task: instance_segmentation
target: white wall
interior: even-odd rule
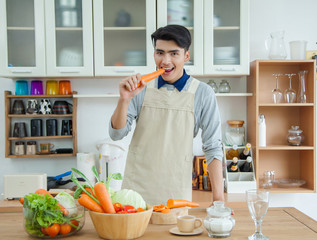
[[[258,59],[267,59],[268,54],[265,48],[265,41],[269,36],[270,32],[277,31],[281,29],[285,30],[285,41],[289,57],[289,51],[288,42],[290,41],[303,39],[308,41],[307,49],[312,50],[317,50],[316,44],[317,38],[315,9],[317,9],[317,0],[304,0],[300,1],[296,0],[250,0],[250,48],[251,60]],[[64,158],[60,158],[6,159],[4,153],[4,91],[7,90],[15,91],[15,82],[10,79],[0,79],[0,123],[1,134],[0,141],[0,193],[3,193],[3,180],[2,176],[8,174],[23,173],[46,172],[50,177],[68,171],[72,167],[76,167],[76,157]],[[95,146],[97,142],[108,137],[108,123],[115,106],[117,98],[84,98],[78,100],[78,152],[97,152]],[[271,206],[293,206],[317,220],[317,210],[314,203],[317,203],[317,194],[272,194]],[[120,79],[72,79],[72,89],[78,91],[79,94],[95,93],[99,94],[113,92],[117,92],[117,85]],[[219,97],[218,101],[221,112],[222,121],[224,126],[226,120],[233,119],[238,119],[245,120],[246,111],[245,106],[246,98],[242,97],[227,98]],[[235,79],[228,79],[234,92],[245,91],[245,78],[237,78]],[[117,162],[113,168],[123,173],[124,166],[123,162]],[[131,135],[122,141],[123,145],[127,146],[131,137]],[[195,147],[196,154],[201,150],[199,145]],[[219,83],[222,78],[214,78]],[[200,79],[206,81],[211,78]]]

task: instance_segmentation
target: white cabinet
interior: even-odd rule
[[[186,26],[192,34],[191,60],[184,68],[192,75],[249,75],[249,0],[206,0],[202,1],[186,0],[161,0],[157,2],[157,8],[158,28],[168,24],[180,24]]]
[[[144,74],[155,70],[155,63],[153,57],[153,46],[151,42],[151,35],[156,29],[156,0],[136,0],[132,1],[120,0],[94,0],[93,4],[94,20],[94,52],[95,76],[104,76],[129,75],[139,73]]]
[[[3,36],[0,41],[0,50],[4,56],[0,60],[0,70],[1,76],[20,77],[55,76],[93,76],[93,63],[92,20],[92,0],[74,0],[70,1],[60,0],[0,0],[0,31]]]

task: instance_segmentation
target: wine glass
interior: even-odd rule
[[[290,84],[289,88],[285,90],[284,95],[285,102],[290,103],[294,103],[296,100],[296,92],[293,88],[292,90],[291,82],[292,76],[297,75],[293,73],[291,74],[284,74],[289,77]]]
[[[274,77],[275,75],[276,81],[276,87],[277,88],[273,89],[272,94],[273,102],[276,103],[280,103],[282,99],[283,95],[282,91],[278,88],[278,80],[279,76],[283,75],[281,74],[273,74]]]
[[[269,192],[256,189],[251,189],[253,190],[247,190],[246,193],[246,197],[249,211],[251,216],[255,223],[255,233],[247,238],[250,240],[269,240],[269,238],[263,235],[261,231],[261,227],[262,221],[267,212],[269,205]]]

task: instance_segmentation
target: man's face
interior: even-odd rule
[[[185,49],[179,47],[174,41],[158,40],[157,39],[154,54],[154,58],[157,68],[164,68],[165,72],[162,76],[164,80],[170,82],[168,83],[173,83],[182,77],[184,64],[185,62],[189,61],[190,55],[189,51],[185,52]]]

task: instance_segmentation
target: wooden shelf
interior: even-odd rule
[[[7,158],[35,158],[42,157],[40,158],[49,157],[72,157],[77,155],[75,153],[71,153],[69,154],[45,154],[29,155],[8,155]]]
[[[9,95],[6,97],[10,99],[13,98],[72,98],[74,94],[77,94],[75,93],[74,93],[70,95]]]
[[[24,118],[24,117],[28,118],[32,117],[30,118],[42,118],[55,117],[53,118],[59,117],[63,117],[63,118],[67,117],[71,117],[74,115],[72,114],[43,114],[45,115],[41,114],[9,114],[8,117],[11,118],[15,118],[13,117],[20,118]]]
[[[312,189],[306,188],[304,187],[290,188],[272,187],[274,188],[264,189],[266,190],[273,193],[275,192],[276,193],[312,193],[316,192]],[[259,188],[262,189],[264,188]]]
[[[33,140],[50,139],[66,139],[73,138],[73,136],[71,135],[65,135],[61,136],[47,136],[31,137],[26,137],[22,138],[14,137],[10,137],[7,139],[11,141],[18,140],[16,141],[21,140]]]
[[[281,103],[277,104],[271,103],[261,103],[257,106],[262,107],[314,107],[314,103]]]
[[[258,150],[264,151],[268,150],[267,151],[275,150],[279,151],[280,150],[297,150],[295,151],[300,150],[314,150],[314,146],[297,146],[281,145],[268,145],[270,146],[262,147],[258,147]]]

